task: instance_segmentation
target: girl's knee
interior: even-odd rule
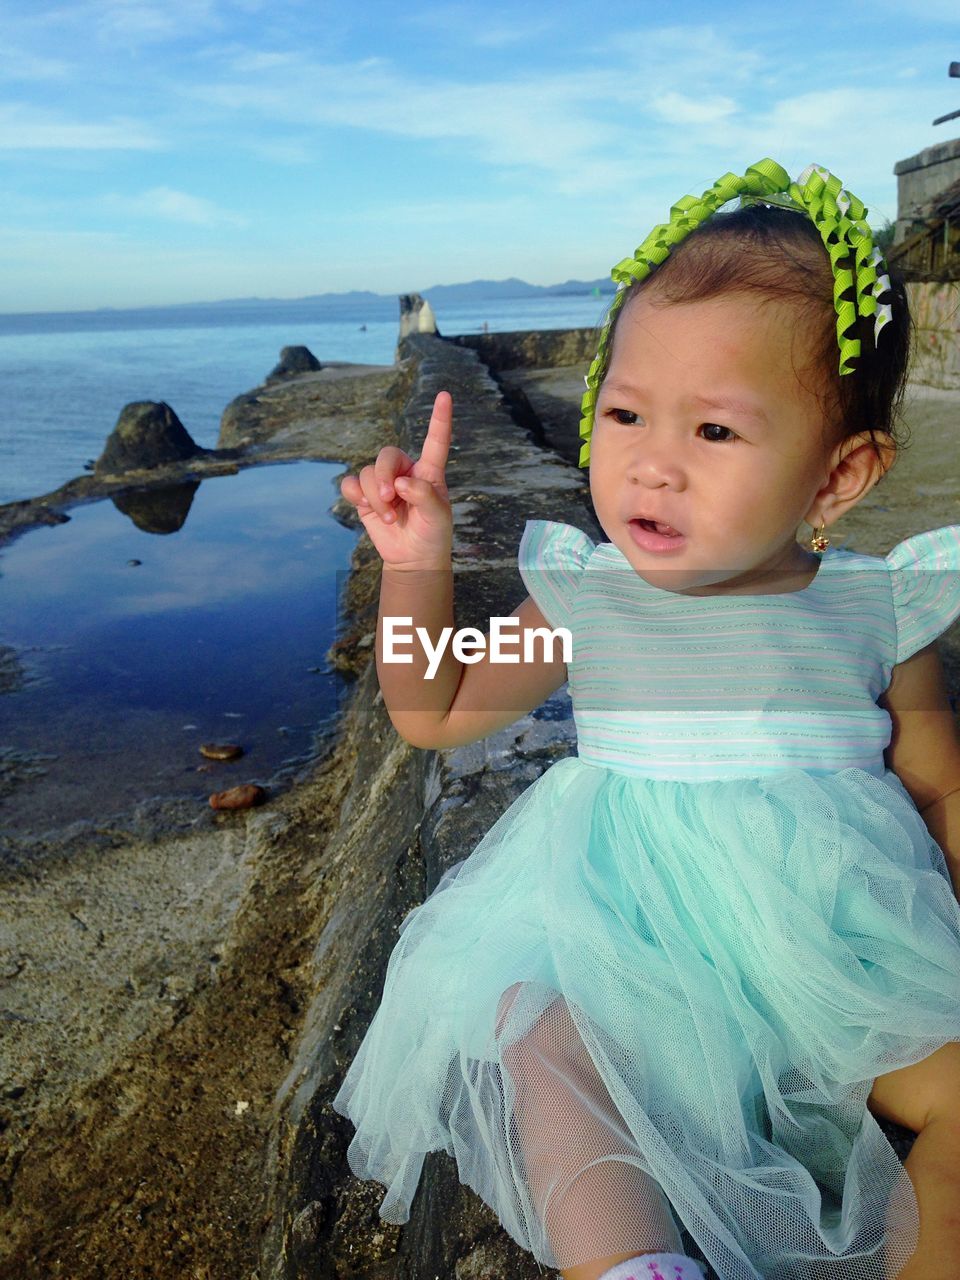
[[[559,997],[539,1013],[526,1030],[501,1048],[502,1061],[515,1080],[538,1081],[541,1085],[549,1078],[574,1075],[578,1066],[582,1072],[586,1049],[564,999]],[[495,1026],[498,1039],[502,1035],[509,1016],[524,984],[516,982],[504,992],[498,1004]]]
[[[499,1000],[495,1020],[495,1034],[499,1037],[506,1019],[512,1008],[524,984],[519,982],[512,985],[504,991]]]
[[[952,1123],[960,1127],[960,1043],[955,1042],[944,1046],[916,1064],[880,1076],[875,1081],[869,1099],[871,1111],[918,1134],[933,1121]]]

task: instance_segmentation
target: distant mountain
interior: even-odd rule
[[[476,300],[571,295],[587,295],[596,291],[602,294],[615,292],[611,278],[608,277],[588,282],[569,280],[561,284],[546,286],[531,285],[517,278],[512,278],[502,281],[476,280],[468,283],[451,285],[436,285],[420,292],[433,303],[453,303]]]
[[[433,302],[446,304],[478,300],[567,295],[586,295],[597,291],[603,294],[614,292],[614,286],[609,277],[587,282],[572,280],[559,284],[544,286],[532,285],[513,276],[503,281],[482,280],[450,285],[438,285],[416,291]],[[174,304],[194,308],[227,306],[243,307],[315,304],[348,304],[384,301],[396,302],[397,294],[377,294],[370,291],[354,291],[317,294],[293,299],[259,298],[255,297],[213,302]]]
[[[381,295],[368,291],[354,291],[313,295],[294,298],[267,298],[256,296],[210,301],[199,301],[156,305],[137,308],[98,308],[98,314],[121,310],[125,312],[158,310],[169,311],[183,310],[198,311],[223,308],[240,309],[254,309],[260,307],[299,307],[305,304],[326,303],[359,303],[380,302],[395,295]]]
[[[615,288],[608,276],[594,281],[569,280],[560,284],[537,287],[515,277],[500,281],[482,280],[450,285],[437,285],[418,291],[435,304],[453,304],[478,300],[571,295],[612,294]],[[397,293],[379,294],[363,290],[308,295],[296,298],[266,298],[257,296],[211,301],[201,301],[132,308],[98,308],[97,314],[144,312],[161,310],[165,312],[190,311],[195,313],[225,308],[251,310],[266,307],[273,309],[318,304],[353,305],[385,302],[396,303]]]

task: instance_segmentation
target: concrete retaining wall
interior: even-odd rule
[[[911,381],[943,389],[960,389],[960,282],[939,282],[907,283],[908,296],[915,329],[911,374]]]
[[[577,329],[534,331],[457,336],[449,340],[453,343],[476,351],[484,364],[498,372],[522,368],[546,368],[572,365],[591,360],[596,352],[598,340],[598,328],[579,328]],[[601,318],[603,303],[598,298],[598,322]]]
[[[454,1162],[442,1152],[428,1156],[412,1219],[402,1227],[387,1226],[377,1217],[383,1189],[352,1177],[344,1155],[354,1129],[329,1106],[378,1003],[387,962],[404,915],[432,891],[446,869],[466,856],[509,804],[554,761],[574,752],[574,733],[565,691],[531,715],[480,743],[440,753],[414,750],[399,739],[386,718],[371,662],[362,674],[345,722],[339,758],[331,767],[352,771],[338,831],[324,851],[316,892],[315,991],[280,1094],[269,1156],[268,1227],[261,1255],[262,1280],[490,1280],[494,1277],[542,1280],[542,1270],[504,1232],[490,1210],[458,1178]],[[508,413],[498,387],[473,350],[430,336],[415,336],[402,343],[402,354],[415,365],[411,395],[397,423],[397,442],[410,453],[418,452],[435,394],[445,388],[455,396],[454,443],[447,475],[455,518],[454,562],[457,567],[457,625],[487,626],[490,615],[508,613],[526,594],[516,569],[516,551],[526,518],[563,519],[599,536],[584,502],[585,479],[575,467],[536,446]],[[375,592],[359,592],[370,603],[357,631],[375,623]]]

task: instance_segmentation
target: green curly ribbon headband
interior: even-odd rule
[[[794,183],[780,165],[768,157],[749,167],[742,178],[728,172],[700,197],[685,196],[670,209],[670,222],[656,226],[631,257],[619,262],[610,274],[619,287],[604,322],[597,354],[586,377],[586,390],[582,398],[580,432],[583,441],[579,461],[581,468],[589,463],[591,435],[601,372],[606,369],[612,322],[622,306],[629,286],[648,277],[687,235],[729,201],[739,196],[742,203],[758,202],[798,210],[810,218],[820,234],[833,266],[840,375],[851,373],[860,351],[860,341],[851,335],[858,316],[875,315],[875,341],[881,329],[892,319],[892,307],[878,300],[890,287],[881,253],[873,244],[872,232],[866,222],[867,209],[859,199],[843,189],[840,180],[818,165],[809,165]],[[853,288],[854,296],[846,300],[843,295]]]

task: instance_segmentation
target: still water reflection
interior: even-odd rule
[[[339,679],[327,669],[324,656],[335,635],[338,571],[346,570],[355,536],[330,517],[337,464],[299,463],[263,467],[162,491],[148,490],[74,509],[67,525],[32,530],[0,553],[0,645],[13,647],[22,678],[10,680],[12,662],[3,665],[13,689],[0,694],[0,829],[34,833],[69,822],[122,812],[152,795],[206,798],[209,793],[245,781],[265,781],[286,762],[309,755],[317,730],[335,714]],[[239,742],[247,754],[238,763],[209,765],[199,755],[200,743]]]

